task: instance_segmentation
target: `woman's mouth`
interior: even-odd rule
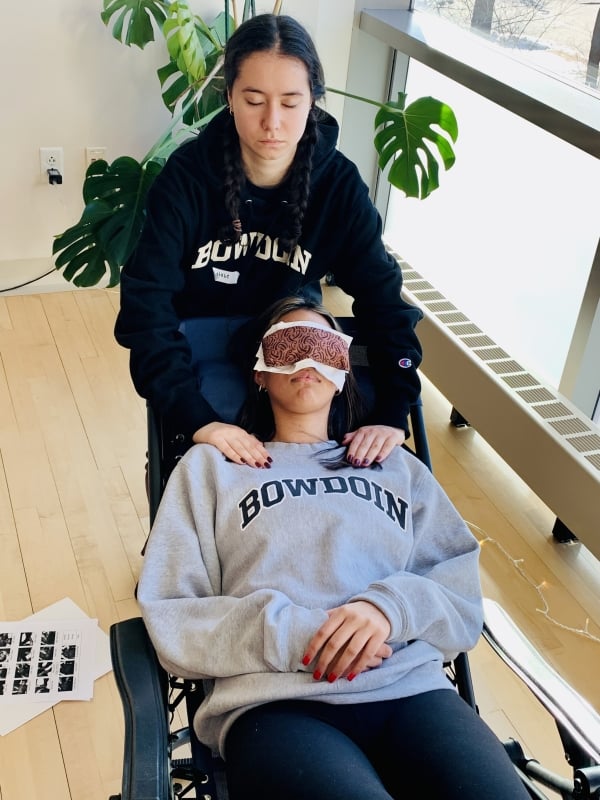
[[[313,372],[301,372],[295,374],[292,379],[292,382],[318,382],[319,380],[317,375]]]

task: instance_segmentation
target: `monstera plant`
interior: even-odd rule
[[[87,170],[83,187],[84,210],[79,221],[55,238],[53,246],[56,267],[68,281],[79,287],[95,286],[108,274],[108,286],[116,286],[119,281],[121,268],[134,248],[141,231],[146,194],[171,152],[192,133],[203,128],[224,106],[222,68],[224,47],[231,32],[242,22],[256,13],[254,0],[245,0],[240,14],[235,0],[225,1],[224,10],[210,26],[190,9],[188,0],[103,0],[102,19],[116,39],[129,46],[134,45],[142,49],[153,40],[158,30],[164,38],[169,60],[158,72],[163,101],[172,114],[171,123],[141,162],[129,156],[118,157],[111,164],[101,160],[92,163]],[[382,169],[389,165],[388,180],[409,197],[425,198],[439,186],[440,161],[447,170],[453,165],[455,158],[452,146],[458,135],[456,119],[451,107],[431,97],[421,97],[407,106],[405,94],[385,104],[328,87],[332,91],[376,106],[374,143]],[[273,13],[280,13],[281,3],[274,3]]]

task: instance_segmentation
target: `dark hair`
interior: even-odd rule
[[[319,111],[314,104],[325,95],[325,87],[323,69],[313,41],[304,27],[293,18],[285,15],[261,14],[247,20],[232,35],[225,46],[224,75],[226,92],[230,91],[246,58],[257,52],[271,52],[300,60],[306,67],[312,102],[304,133],[298,144],[288,177],[289,195],[287,199],[284,227],[279,236],[282,246],[291,254],[301,234],[303,220],[308,204],[313,153],[317,140]],[[231,219],[221,230],[221,239],[238,242],[242,234],[240,222],[240,193],[246,178],[243,170],[238,136],[232,115],[225,122],[224,147],[224,202]]]
[[[341,330],[334,316],[320,303],[302,296],[293,296],[274,302],[260,317],[256,329],[256,337],[252,344],[253,357],[247,359],[246,370],[249,376],[247,400],[242,411],[239,424],[262,441],[269,441],[275,433],[275,424],[270,401],[266,392],[260,392],[254,378],[255,353],[266,331],[284,316],[292,311],[306,309],[320,314],[336,330]],[[328,420],[328,437],[340,443],[345,434],[360,424],[365,415],[365,406],[353,374],[348,372],[342,390],[333,397]]]

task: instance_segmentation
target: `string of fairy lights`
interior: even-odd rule
[[[486,534],[484,530],[474,523],[466,521],[469,526],[478,539],[480,546],[490,545],[495,547],[508,562],[512,565],[519,575],[536,593],[542,606],[535,610],[551,624],[556,627],[600,644],[600,638],[590,631],[590,619],[586,618],[584,627],[579,628],[567,625],[559,621],[552,614],[549,602],[544,591],[548,588],[548,582],[544,580],[540,582],[536,581],[525,569],[525,560],[521,558],[514,558],[501,543]]]

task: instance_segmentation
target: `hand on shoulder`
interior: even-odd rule
[[[341,443],[348,446],[347,461],[357,467],[366,467],[375,462],[382,462],[387,458],[396,446],[400,446],[405,442],[406,435],[405,430],[385,425],[370,425],[360,427],[355,431],[347,433]]]
[[[242,428],[236,425],[216,421],[207,424],[196,431],[192,438],[194,443],[206,443],[215,447],[232,462],[259,468],[269,468],[271,460],[269,453],[260,441],[254,436],[248,433]]]

